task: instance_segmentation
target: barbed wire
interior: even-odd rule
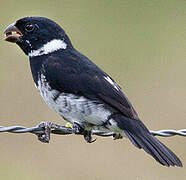
[[[50,133],[54,134],[63,135],[75,134],[84,135],[84,136],[86,139],[85,135],[77,126],[73,127],[64,126],[58,125],[54,123],[50,122],[43,122],[38,125],[34,127],[27,128],[22,126],[10,126],[8,127],[0,126],[0,133],[6,132],[13,133],[31,133],[37,135],[39,140],[43,142],[49,142],[50,138]],[[154,131],[150,131],[151,134],[155,136],[168,137],[177,135],[182,136],[186,136],[186,129],[182,129],[180,130],[164,130]],[[116,134],[112,132],[105,132],[97,130],[93,130],[91,133],[91,135],[95,135],[105,137],[111,136],[115,138],[113,139],[118,139],[116,138]],[[92,142],[94,141],[89,141]]]

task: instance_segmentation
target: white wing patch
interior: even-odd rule
[[[106,79],[104,80],[106,80],[112,85],[113,85],[116,90],[119,91],[119,86],[108,76],[103,77]]]
[[[52,40],[49,42],[45,44],[40,48],[36,50],[32,50],[28,55],[30,57],[32,57],[44,55],[54,52],[60,49],[65,49],[67,48],[67,44],[63,41],[59,39],[56,39]]]

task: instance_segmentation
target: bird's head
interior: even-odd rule
[[[26,17],[16,21],[16,22],[11,24],[6,28],[4,32],[5,36],[5,40],[14,43],[18,44],[21,49],[23,50],[26,55],[33,56],[38,56],[50,53],[60,49],[64,49],[71,48],[72,46],[70,41],[68,37],[64,31],[58,24],[51,20],[47,18],[41,17]]]

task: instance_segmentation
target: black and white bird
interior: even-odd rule
[[[91,130],[102,130],[108,132],[114,132],[120,136],[129,138],[129,139],[137,148],[141,148],[153,157],[158,162],[165,166],[182,166],[182,164],[178,157],[169,149],[157,139],[153,136],[139,118],[134,108],[123,92],[119,85],[107,74],[85,56],[76,50],[73,46],[68,36],[60,26],[50,19],[42,17],[25,17],[8,26],[5,31],[5,40],[11,42],[16,43],[24,52],[29,58],[32,73],[35,84],[45,102],[64,119],[74,125],[76,124],[87,132],[91,132]]]

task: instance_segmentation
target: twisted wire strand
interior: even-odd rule
[[[4,132],[15,133],[32,133],[37,135],[41,135],[45,134],[45,130],[44,125],[46,123],[40,123],[40,124],[34,127],[27,128],[22,126],[10,126],[8,127],[0,126],[0,133]],[[77,134],[81,134],[79,133],[78,133],[77,129],[70,127],[63,126],[52,123],[51,124],[51,133],[60,135]],[[164,130],[154,131],[150,131],[152,135],[157,136],[168,137],[177,135],[182,136],[186,136],[186,129],[182,129],[180,130]],[[93,133],[91,134],[104,137],[113,136],[116,134],[112,132],[106,132],[95,130],[91,132]]]

